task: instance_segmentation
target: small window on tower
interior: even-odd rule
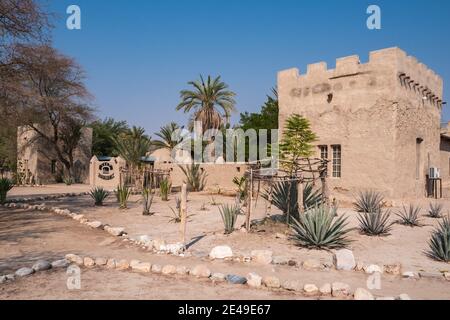
[[[341,145],[334,145],[332,146],[333,156],[333,162],[332,160],[333,168],[333,178],[341,178],[342,174],[342,152]]]

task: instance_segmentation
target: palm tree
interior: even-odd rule
[[[114,138],[115,147],[119,155],[125,160],[132,170],[135,168],[140,168],[141,162],[141,158],[146,155],[149,150],[151,143],[151,139],[145,134],[145,130],[140,127],[133,127],[128,133],[119,135],[118,137]]]
[[[182,110],[186,113],[194,111],[191,121],[202,121],[202,133],[210,129],[220,129],[224,123],[223,117],[229,117],[232,112],[235,111],[235,93],[228,90],[228,85],[222,81],[220,76],[212,80],[211,76],[208,76],[206,83],[201,75],[200,80],[188,82],[188,84],[195,88],[192,90],[184,90],[180,92],[182,102],[177,106],[176,110]]]
[[[179,141],[180,140],[175,138],[177,137],[174,137],[176,130],[180,129],[179,125],[173,122],[161,128],[159,133],[155,133],[155,135],[159,137],[161,140],[157,140],[152,142],[152,145],[159,149],[167,149],[171,151],[178,145]]]

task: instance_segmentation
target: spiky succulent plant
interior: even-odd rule
[[[368,190],[364,191],[360,191],[358,195],[354,206],[356,211],[359,212],[376,212],[380,210],[382,208],[383,204],[384,198],[381,193],[378,192],[373,190]]]
[[[412,204],[410,204],[408,208],[404,205],[403,205],[401,210],[400,210],[395,214],[400,218],[397,223],[399,223],[406,226],[415,227],[419,227],[421,226],[420,217],[421,208]]]
[[[438,227],[433,231],[431,238],[429,242],[429,251],[425,253],[431,258],[438,261],[450,262],[450,221],[449,217],[445,217],[442,222],[440,222]]]
[[[443,206],[443,204],[437,203],[433,203],[431,202],[429,206],[428,215],[432,218],[442,218]]]
[[[358,218],[359,224],[359,228],[362,233],[371,236],[379,236],[388,235],[392,229],[394,223],[390,221],[391,212],[388,209],[384,214],[381,209],[374,212],[367,212],[359,213]]]
[[[109,192],[104,189],[105,188],[100,187],[96,187],[89,192],[89,194],[94,201],[95,202],[95,206],[102,206],[105,199],[109,196]]]

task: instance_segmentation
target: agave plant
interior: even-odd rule
[[[351,242],[346,235],[352,230],[347,228],[347,217],[343,216],[339,217],[335,217],[335,211],[323,205],[320,205],[307,211],[306,213],[299,215],[299,219],[293,219],[291,226],[294,232],[292,239],[296,241],[300,246],[308,248],[325,249],[336,249],[346,247]]]
[[[429,212],[428,210],[429,217],[436,218],[442,218],[443,206],[442,204],[436,203],[435,204],[431,203],[430,202]]]
[[[179,165],[180,168],[183,172],[186,177],[186,185],[187,183],[189,191],[198,192],[203,191],[206,185],[206,181],[207,175],[205,171],[201,170],[200,165],[196,164],[190,164],[192,165],[180,166]]]
[[[116,191],[115,192],[116,196],[120,206],[120,209],[127,209],[127,207],[128,199],[131,193],[130,189],[126,186],[118,186]]]
[[[236,185],[238,194],[240,201],[242,201],[246,199],[247,195],[247,181],[246,177],[242,177],[240,178],[236,177],[233,179],[233,183]]]
[[[376,212],[380,211],[383,205],[384,198],[383,197],[379,192],[372,190],[367,190],[369,191],[365,191],[359,192],[359,193],[356,199],[355,208],[356,212],[365,212],[367,213]]]
[[[151,188],[144,188],[142,192],[143,202],[143,215],[151,215],[151,207],[153,203],[154,195],[153,189]]]
[[[64,177],[63,179],[64,185],[65,183],[68,187],[69,186],[73,184],[73,179],[70,177]]]
[[[284,182],[279,182],[274,185],[272,192],[272,203],[285,214],[289,213],[291,217],[298,218],[299,214],[298,201],[298,187],[296,183]],[[305,210],[312,208],[321,204],[323,200],[322,194],[318,190],[314,190],[313,185],[307,183],[303,191],[303,202]],[[266,190],[262,195],[263,199],[269,200],[269,191]]]
[[[420,215],[421,208],[410,204],[411,205],[407,208],[403,205],[401,210],[400,210],[395,214],[400,218],[398,222],[399,223],[408,226],[413,227],[417,227],[421,226],[419,215]]]
[[[170,218],[169,222],[172,223],[180,223],[181,221],[181,199],[177,197],[175,200],[176,202],[176,209],[175,209],[170,206],[168,207],[170,208],[172,212],[172,216]]]
[[[377,236],[388,235],[392,229],[394,223],[389,221],[391,214],[390,210],[384,213],[380,210],[373,212],[363,212],[358,215],[358,219],[360,224],[359,227],[361,232],[367,235],[372,236]]]
[[[109,192],[104,189],[105,188],[99,187],[95,187],[97,188],[92,189],[89,194],[94,201],[95,202],[95,206],[102,206],[105,199],[109,196]]]
[[[0,179],[0,204],[4,204],[6,200],[7,193],[13,188],[13,184],[11,180],[5,178],[1,178],[3,179]]]
[[[433,259],[440,261],[446,262],[450,262],[450,221],[449,217],[445,217],[443,221],[439,223],[439,227],[433,231],[432,236],[429,242],[430,251],[426,252],[427,256]]]
[[[220,207],[219,210],[224,224],[224,228],[225,234],[231,234],[234,230],[238,215],[241,213],[241,208],[237,205],[231,205],[225,204]]]
[[[168,178],[164,178],[160,183],[160,193],[162,201],[168,201],[169,199],[169,194],[171,193],[172,185]]]

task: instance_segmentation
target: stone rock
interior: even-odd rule
[[[130,265],[128,261],[124,259],[121,260],[117,262],[116,263],[116,269],[120,271],[128,270],[130,267]]]
[[[108,269],[115,269],[116,267],[116,260],[114,259],[108,259],[107,261],[107,265],[106,265]]]
[[[279,265],[288,265],[290,260],[289,258],[281,256],[277,256],[273,257],[273,259],[272,264]]]
[[[0,284],[2,284],[6,282],[7,281],[7,277],[5,276],[0,276]]]
[[[99,257],[101,258],[96,258],[95,261],[95,265],[100,266],[106,266],[108,261],[107,260],[106,258],[103,258]]]
[[[210,258],[213,259],[222,259],[229,258],[233,257],[233,253],[231,248],[227,246],[217,246],[212,249],[209,255]]]
[[[191,270],[190,274],[199,278],[206,278],[210,277],[211,273],[211,271],[204,265],[197,265]]]
[[[176,269],[176,274],[181,275],[187,275],[189,273],[189,269],[185,266],[177,266]]]
[[[166,242],[164,240],[160,239],[156,239],[154,240],[153,241],[153,248],[154,246],[155,250],[160,251],[165,251],[166,247]]]
[[[25,277],[33,274],[35,271],[31,268],[24,267],[16,271],[15,274],[18,277]]]
[[[431,279],[441,279],[443,278],[443,274],[442,273],[426,272],[419,272],[419,276],[422,278]]]
[[[140,243],[146,246],[153,246],[153,240],[147,235],[141,235],[138,240]]]
[[[249,273],[246,278],[247,279],[247,283],[250,287],[257,288],[261,287],[262,283],[262,277],[255,273]]]
[[[384,271],[386,274],[395,275],[400,275],[402,267],[400,263],[394,263],[396,264],[384,265]]]
[[[304,261],[302,265],[305,270],[318,270],[322,268],[322,266],[320,262],[316,260],[312,259],[307,259],[309,260]]]
[[[175,243],[177,244],[170,244],[166,245],[166,246],[164,251],[166,251],[170,253],[170,254],[177,255],[183,252],[185,247],[184,244],[180,243]]]
[[[262,279],[263,284],[268,288],[280,288],[281,286],[280,280],[276,277],[272,276],[267,276]]]
[[[133,271],[141,272],[146,273],[148,273],[152,271],[152,267],[151,263],[142,262],[138,262],[140,263],[134,264],[131,267]]]
[[[299,292],[303,291],[303,287],[299,281],[295,280],[288,280],[290,281],[286,281],[282,284],[282,288],[286,289],[284,290]]]
[[[105,230],[109,233],[114,236],[121,236],[125,234],[125,232],[124,228],[118,227],[105,227]]]
[[[226,280],[231,284],[240,284],[242,285],[247,283],[247,279],[246,278],[241,276],[231,274],[226,276]]]
[[[444,278],[448,281],[450,281],[450,272],[446,272],[445,274],[444,272]]]
[[[70,265],[70,261],[66,259],[60,259],[62,260],[57,260],[52,262],[52,268],[57,269],[62,268],[66,268]]]
[[[76,214],[78,215],[73,216],[73,220],[80,221],[83,219],[84,219],[84,215],[80,214]]]
[[[101,229],[103,227],[103,223],[99,221],[94,221],[87,223],[88,226],[95,229]]]
[[[364,269],[365,273],[369,274],[378,273],[382,274],[383,272],[383,268],[377,265],[371,264],[372,265],[368,265],[364,266]]]
[[[374,300],[374,298],[372,294],[367,290],[362,288],[357,288],[354,294],[354,300],[358,300],[359,301],[364,300],[362,301]]]
[[[331,295],[332,293],[332,288],[330,283],[327,283],[323,285],[319,288],[319,292],[323,295]]]
[[[317,295],[319,293],[319,289],[316,285],[312,284],[306,284],[303,288],[304,293],[307,295]]]
[[[43,260],[38,260],[32,267],[32,269],[36,272],[48,270],[52,268],[52,264],[47,261]]]
[[[399,300],[412,300],[408,294],[402,294],[399,296]]]
[[[157,264],[153,264],[151,267],[151,272],[155,273],[159,273],[158,274],[162,272],[162,266]]]
[[[95,265],[95,261],[94,259],[89,257],[85,257],[84,260],[84,266],[90,268],[94,267]]]
[[[14,281],[16,276],[14,275],[16,274],[9,274],[5,276],[8,281]]]
[[[225,281],[226,277],[224,274],[220,273],[213,273],[210,278],[212,279],[210,280],[217,282],[221,282]]]
[[[268,250],[253,250],[251,253],[252,261],[253,261],[259,264],[263,264],[266,265],[271,264],[273,259],[273,255],[272,251]]]
[[[165,275],[171,275],[176,273],[176,266],[170,265],[165,265],[162,269],[161,273]]]
[[[130,263],[130,267],[133,268],[133,266],[137,265],[141,262],[138,260],[131,260]]]
[[[344,297],[350,295],[350,290],[351,290],[349,285],[344,283],[338,282],[334,282],[332,285],[332,296],[335,297]]]
[[[416,276],[417,276],[415,272],[407,271],[408,272],[403,272],[402,275],[403,278],[416,278]]]
[[[65,256],[65,259],[69,261],[78,265],[82,265],[84,264],[84,260],[80,256],[73,254],[69,254]]]
[[[351,271],[352,270],[356,267],[356,262],[352,251],[347,249],[342,249],[334,252],[334,254],[333,258],[334,264],[337,270]]]

